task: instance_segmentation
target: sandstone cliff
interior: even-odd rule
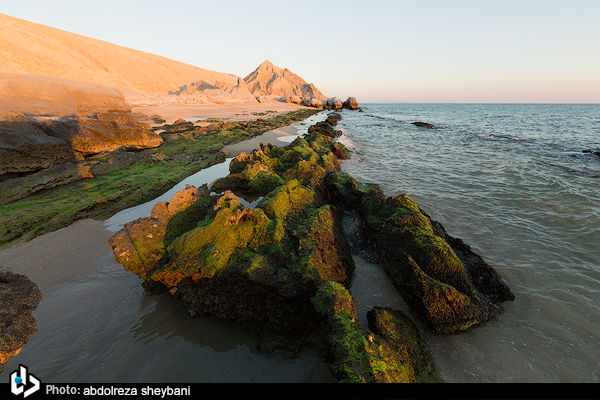
[[[69,88],[67,98],[72,92],[81,97],[89,87],[81,83],[97,84],[92,91],[117,92],[116,97],[124,98],[128,106],[153,106],[182,103],[187,104],[267,102],[279,101],[321,108],[328,99],[317,88],[286,68],[279,68],[267,60],[244,79],[231,74],[208,70],[159,56],[12,17],[0,13],[0,74],[61,78]],[[19,88],[14,96],[1,100],[3,104],[8,104],[10,100],[22,105],[25,100],[26,107],[9,107],[11,111],[25,112],[35,114],[57,112],[61,113],[82,112],[61,94],[59,111],[31,108],[30,101],[45,99],[44,95],[56,89],[43,87],[47,82],[37,77],[33,98],[29,93],[22,97],[23,89]],[[0,94],[9,93],[0,81]],[[54,106],[57,101],[53,93],[49,97]],[[23,81],[11,81],[13,87]],[[66,112],[64,103],[69,103]]]

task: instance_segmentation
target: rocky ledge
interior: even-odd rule
[[[0,372],[2,372],[6,366],[9,357],[18,354],[29,339],[29,336],[37,332],[35,319],[31,313],[36,309],[43,296],[37,285],[24,275],[13,273],[9,267],[0,265]]]
[[[212,188],[191,186],[176,194],[170,202],[158,202],[149,216],[127,224],[108,241],[116,260],[128,270],[143,278],[147,289],[166,290],[183,301],[191,315],[212,315],[224,318],[258,323],[266,329],[293,335],[297,340],[326,349],[333,374],[342,382],[441,382],[430,356],[421,342],[419,331],[409,317],[396,310],[374,308],[368,315],[368,327],[363,327],[357,319],[355,302],[349,292],[355,266],[341,223],[343,213],[352,212],[359,216],[363,236],[418,319],[434,332],[446,334],[463,330],[492,318],[503,301],[512,300],[514,296],[495,271],[459,239],[449,236],[441,224],[432,220],[408,196],[386,197],[376,184],[359,184],[349,174],[341,173],[338,159],[348,158],[351,152],[333,139],[340,134],[334,128],[340,115],[333,112],[326,121],[311,127],[308,134],[285,147],[263,144],[250,154],[242,153],[230,162],[230,175],[215,182]]]
[[[157,148],[163,141],[162,136],[150,131],[150,125],[140,121],[137,115],[123,112],[115,113],[97,113],[92,116],[54,117],[45,117],[26,115],[22,113],[10,112],[0,115],[0,204],[6,204],[18,200],[38,191],[97,176],[122,165],[122,159],[103,166],[96,165],[99,161],[89,160],[96,155],[122,151],[137,152],[144,149]],[[133,157],[128,157],[129,164],[134,163]]]

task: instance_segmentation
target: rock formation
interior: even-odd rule
[[[0,373],[4,370],[10,356],[17,355],[29,339],[29,336],[37,332],[35,319],[31,314],[37,307],[43,296],[37,285],[24,275],[13,273],[9,267],[0,265]]]
[[[42,130],[31,124],[23,114],[14,114],[10,117],[5,116],[4,121],[0,121],[0,181],[13,177],[51,167],[73,156],[73,152],[65,141],[45,134]]]
[[[343,108],[343,104],[341,100],[340,99],[336,97],[332,97],[325,100],[323,103],[324,108],[333,109],[338,110]]]
[[[343,102],[343,108],[354,110],[359,109],[359,107],[357,99],[353,97],[348,97],[346,101]]]
[[[177,194],[169,203],[159,202],[154,206],[151,216],[131,222],[111,238],[108,244],[116,260],[146,281],[145,287],[166,290],[183,301],[191,315],[213,315],[223,318],[259,323],[265,329],[277,329],[300,339],[317,336],[327,346],[333,374],[342,382],[436,382],[440,380],[412,322],[399,311],[375,308],[368,314],[369,326],[364,328],[357,320],[355,303],[348,291],[353,274],[354,264],[341,224],[342,210],[351,210],[359,215],[363,235],[413,312],[435,333],[449,333],[459,331],[492,318],[500,303],[515,298],[498,274],[461,240],[448,235],[441,224],[432,220],[408,196],[386,197],[376,184],[360,184],[347,174],[341,173],[337,159],[349,158],[349,150],[332,138],[338,135],[334,128],[341,114],[332,113],[327,120],[310,128],[310,133],[282,148],[264,143],[250,154],[242,153],[230,162],[230,175],[216,181],[210,189],[189,187]],[[254,208],[243,206],[240,197],[259,201]]]
[[[60,139],[67,143],[72,149],[79,152],[85,156],[105,152],[109,152],[121,149],[129,149],[138,150],[157,147],[162,143],[162,139],[159,135],[135,125],[125,125],[117,122],[113,122],[92,118],[79,117],[67,120],[42,121],[42,129],[49,135]]]
[[[267,96],[272,95],[282,97],[296,96],[302,98],[315,98],[321,101],[327,99],[312,83],[308,84],[305,80],[291,72],[287,68],[283,69],[266,60],[254,71],[244,78],[244,80],[253,94],[257,96]]]
[[[459,239],[449,236],[441,224],[432,220],[406,195],[386,198],[380,188],[373,184],[360,184],[347,174],[330,174],[327,181],[339,191],[335,195],[340,203],[357,210],[361,216],[363,235],[370,241],[381,263],[399,291],[413,311],[433,332],[447,334],[462,330],[491,319],[501,302],[514,300],[513,294],[493,268]]]
[[[435,126],[429,123],[419,122],[413,122],[412,124],[418,127],[421,127],[429,129],[435,129]]]
[[[163,141],[160,135],[148,130],[150,126],[139,121],[137,116],[130,113],[96,113],[95,117],[53,118],[26,116],[21,113],[10,112],[0,115],[0,204],[5,204],[22,198],[37,191],[100,175],[106,172],[96,167],[97,162],[87,162],[84,157],[99,153],[125,150],[132,151],[158,147]],[[104,169],[112,169],[132,161],[132,157],[115,157]]]

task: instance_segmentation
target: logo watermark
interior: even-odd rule
[[[23,398],[25,398],[39,390],[41,383],[39,379],[32,374],[29,374],[26,366],[19,365],[19,370],[15,370],[10,376],[11,391],[14,395],[18,395],[23,394]],[[28,383],[34,385],[27,389]]]

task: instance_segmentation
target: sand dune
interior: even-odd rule
[[[0,13],[0,72],[41,75],[96,83],[101,85],[127,88],[138,92],[164,94],[177,90],[183,85],[202,80],[213,85],[218,81],[233,86],[237,84],[238,76],[204,69],[156,55],[132,49],[12,17]]]

